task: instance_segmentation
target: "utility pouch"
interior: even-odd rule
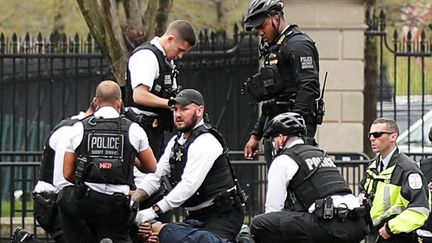
[[[245,83],[243,85],[242,90],[242,94],[246,93],[246,92],[254,99],[258,102],[261,102],[264,98],[265,93],[264,95],[265,90],[263,84],[260,73],[256,73],[251,77],[249,77]]]
[[[334,215],[334,209],[333,202],[331,197],[326,197],[328,198],[319,199],[315,201],[315,216],[320,219],[332,219]]]
[[[334,208],[332,198],[329,197],[325,199],[324,207],[323,212],[323,219],[331,219],[333,218]]]
[[[257,102],[261,102],[266,98],[276,95],[283,91],[284,86],[283,81],[280,76],[278,69],[276,65],[268,65],[261,68],[260,71],[248,79],[244,84],[242,89],[242,93],[246,92],[250,94]]]
[[[263,84],[263,86],[265,90],[265,94],[268,95],[275,95],[281,92],[282,91],[284,86],[277,67],[276,65],[267,65],[269,66],[265,66],[260,69],[260,73]]]
[[[48,232],[54,232],[56,224],[56,217],[58,213],[58,209],[57,207],[56,200],[57,194],[53,193],[48,193],[44,192],[40,193],[33,192],[34,210],[34,214],[35,218],[41,227]]]
[[[101,183],[116,184],[120,184],[125,183],[123,178],[127,178],[126,171],[123,171],[123,160],[120,158],[90,158],[87,174],[85,180],[87,182]]]

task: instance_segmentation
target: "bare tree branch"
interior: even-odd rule
[[[143,31],[143,24],[141,20],[140,9],[140,5],[138,1],[139,0],[123,0],[123,4],[124,6],[127,19],[127,25],[130,26],[134,26],[137,30],[142,31]]]
[[[172,7],[173,0],[159,0],[159,6],[157,10],[155,26],[154,31],[155,34],[159,36],[163,34],[167,26],[168,16],[170,11]]]
[[[138,45],[142,43],[151,36],[163,34],[167,24],[168,16],[172,6],[172,0],[149,0],[144,15],[142,10],[144,5],[144,0],[124,0],[120,2],[113,0],[76,0],[79,6],[92,35],[101,51],[111,66],[115,78],[120,85],[125,85],[124,74],[127,68],[127,61],[130,51]],[[126,19],[123,23],[118,8],[117,3],[122,3],[125,10]]]

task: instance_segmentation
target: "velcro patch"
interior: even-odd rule
[[[314,68],[313,61],[313,57],[311,56],[302,56],[300,57],[301,69],[312,69]]]
[[[418,189],[422,188],[422,180],[420,175],[421,174],[415,173],[409,175],[408,180],[409,187],[412,189]]]

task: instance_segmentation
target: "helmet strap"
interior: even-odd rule
[[[279,12],[276,12],[278,13],[272,15],[268,14],[269,18],[270,16],[271,18],[272,27],[274,28],[274,32],[275,34],[271,44],[278,42],[276,41],[280,38],[281,32],[280,34],[279,29],[281,21],[281,17]],[[275,16],[276,14],[279,18],[278,19],[277,26],[273,20],[273,16]]]

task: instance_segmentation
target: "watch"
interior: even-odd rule
[[[156,204],[155,203],[152,207],[152,208],[158,216],[161,216],[163,213],[159,206]]]

